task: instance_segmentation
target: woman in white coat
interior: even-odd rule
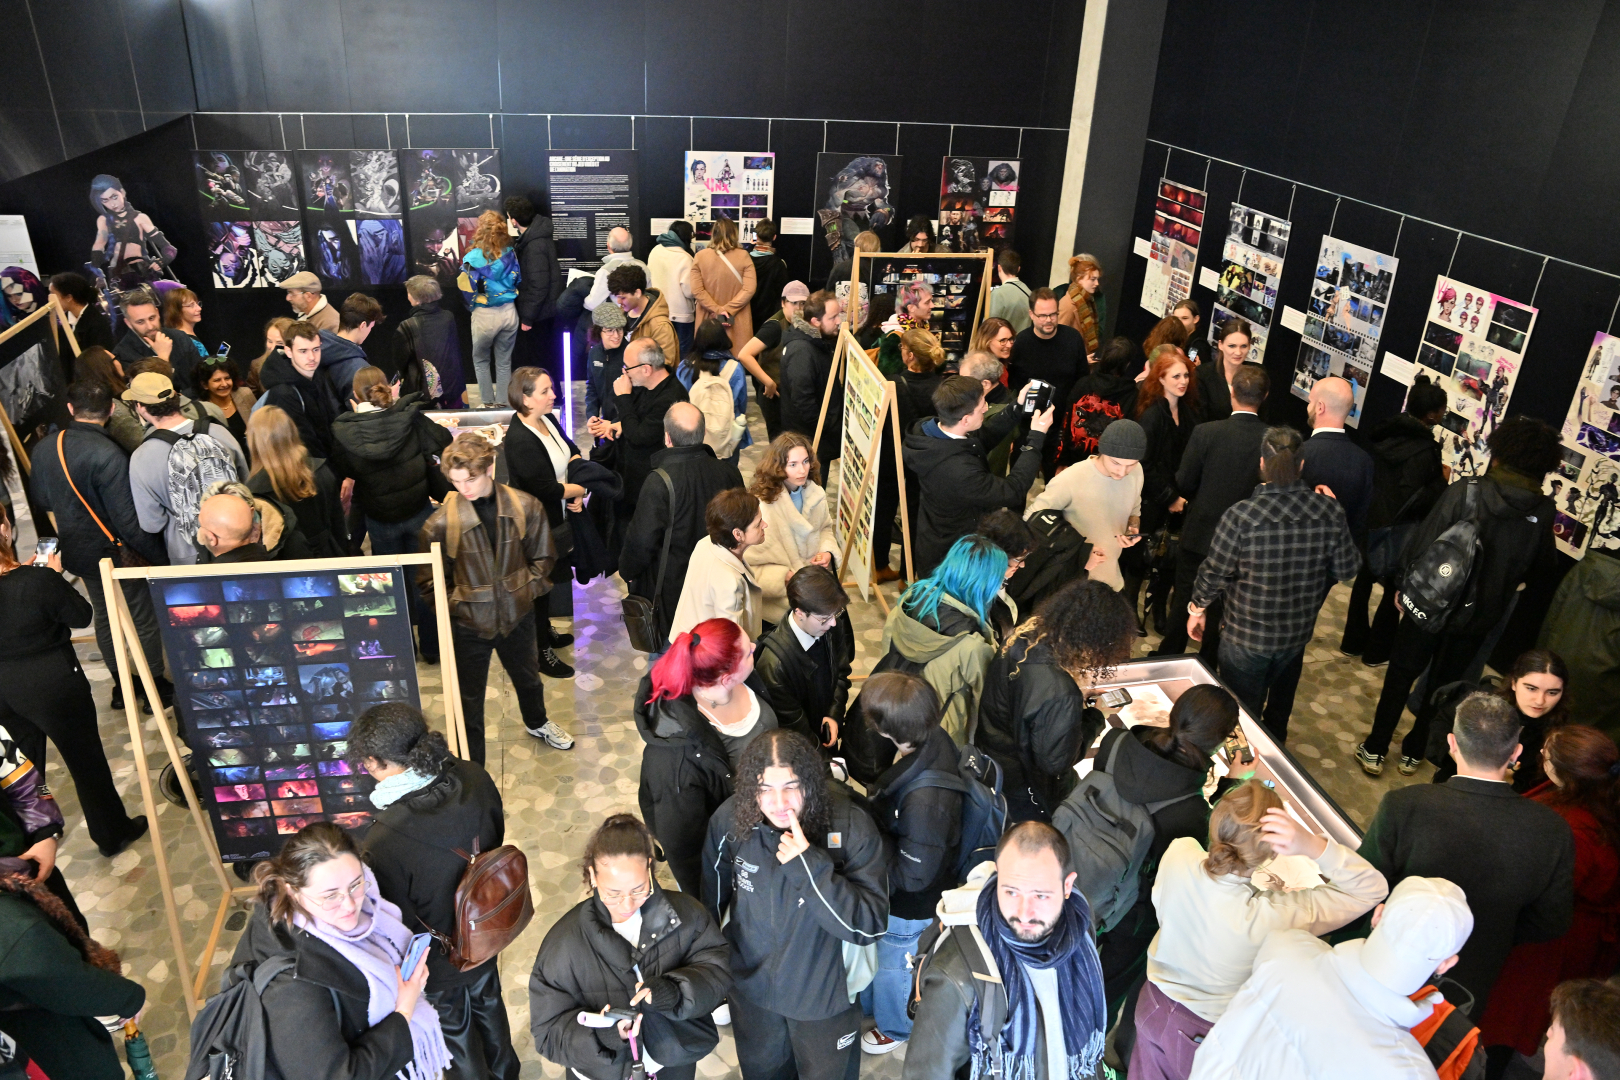
[[[749,550],[762,542],[768,532],[757,499],[740,487],[722,491],[709,500],[704,517],[708,535],[698,541],[692,552],[668,637],[671,643],[703,621],[714,618],[726,619],[738,624],[752,641],[761,637],[761,589],[744,558]]]
[[[812,563],[831,569],[836,546],[826,491],[822,486],[820,466],[809,438],[795,432],[784,432],[771,442],[756,470],[748,492],[758,499],[767,529],[763,542],[748,549],[744,557],[763,593],[762,616],[766,631],[787,616],[787,581],[799,568]]]

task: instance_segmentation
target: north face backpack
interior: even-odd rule
[[[960,841],[956,858],[955,881],[965,881],[973,867],[995,857],[995,850],[1006,827],[1008,811],[1002,788],[1002,777],[999,764],[970,743],[962,748],[957,771],[923,770],[893,790],[872,795],[874,802],[880,794],[892,802],[890,827],[899,819],[901,805],[908,794],[922,788],[936,788],[959,792],[962,796]]]
[[[1048,508],[1037,513],[1028,519],[1028,524],[1041,539],[1041,543],[1027,558],[1025,565],[1007,581],[1006,590],[1022,612],[1032,611],[1040,602],[1066,584],[1080,577],[1093,547],[1065,520],[1062,511]]]
[[[206,490],[215,482],[233,482],[239,479],[234,459],[225,447],[207,435],[211,419],[206,415],[194,422],[193,431],[185,436],[162,428],[154,428],[148,436],[170,445],[167,461],[166,495],[168,512],[181,526],[180,534],[194,542],[201,503]]]
[[[1468,479],[1463,516],[1447,528],[1409,565],[1400,588],[1399,606],[1425,632],[1436,634],[1459,612],[1465,612],[1477,602],[1477,582],[1473,581],[1473,571],[1482,550],[1481,529],[1477,514],[1479,480]]]
[[[1143,871],[1157,833],[1151,815],[1165,807],[1200,794],[1197,790],[1175,798],[1142,805],[1122,798],[1111,774],[1123,740],[1131,735],[1117,735],[1102,770],[1094,768],[1078,784],[1053,814],[1052,823],[1069,842],[1072,868],[1078,874],[1076,884],[1091,908],[1098,933],[1112,929],[1138,901]]]
[[[275,956],[260,964],[250,963],[237,964],[227,969],[222,979],[222,991],[207,1001],[192,1023],[190,1030],[191,1052],[183,1080],[266,1080],[276,1075],[267,1069],[268,1045],[262,995],[272,980],[296,966],[292,956]]]
[[[725,460],[734,452],[746,427],[746,418],[737,416],[734,410],[735,401],[730,382],[731,374],[739,367],[736,360],[728,360],[717,376],[699,371],[689,393],[689,401],[703,413],[705,424],[704,442],[712,448],[717,458]]]

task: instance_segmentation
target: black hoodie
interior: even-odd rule
[[[920,496],[914,539],[915,572],[921,577],[932,572],[956,540],[973,532],[981,515],[1006,507],[1022,514],[1027,495],[1040,465],[1045,433],[1030,431],[1025,444],[1033,452],[1019,455],[1005,478],[991,473],[984,450],[975,438],[957,439],[944,435],[935,420],[926,420],[904,438],[905,466],[919,478]]]
[[[332,389],[326,367],[318,368],[312,379],[299,373],[284,350],[274,350],[261,367],[260,382],[265,391],[263,404],[279,406],[290,415],[298,429],[306,450],[311,457],[327,458],[331,457],[331,432],[333,421],[339,411],[338,399]]]
[[[343,413],[332,423],[333,459],[339,473],[356,478],[355,495],[368,518],[385,523],[407,521],[427,506],[431,491],[429,473],[433,466],[427,455],[440,453],[453,440],[449,431],[422,414],[423,394],[407,394],[386,410]]]
[[[519,259],[521,275],[516,303],[521,322],[530,326],[554,318],[557,313],[557,302],[563,290],[563,276],[559,271],[557,252],[553,237],[553,222],[550,216],[537,215],[526,229],[517,237],[514,245]]]
[[[1446,485],[1442,464],[1441,446],[1429,426],[1410,414],[1402,413],[1380,424],[1369,433],[1368,439],[1374,462],[1374,481],[1367,525],[1369,529],[1385,528],[1405,522],[1420,522],[1433,507]]]
[[[874,820],[884,835],[889,864],[890,914],[899,919],[920,920],[933,918],[942,892],[957,885],[956,862],[961,836],[961,793],[943,788],[918,786],[897,804],[892,795],[922,771],[958,772],[959,750],[951,736],[937,725],[930,728],[921,746],[885,770],[871,795]]]
[[[783,428],[814,439],[823,401],[832,372],[835,337],[826,337],[801,318],[784,331],[779,382]],[[843,410],[843,394],[841,385],[833,394],[828,406],[820,440],[816,451],[823,468],[840,454]]]

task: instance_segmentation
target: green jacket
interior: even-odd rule
[[[88,965],[75,947],[32,902],[15,894],[0,892],[0,1029],[16,1040],[23,1054],[35,1060],[48,1076],[86,1080],[121,1080],[123,1072],[111,1038],[95,1016],[133,1017],[145,1002],[145,991],[138,983]]]
[[[1571,715],[1620,739],[1620,558],[1595,550],[1591,550],[1562,580],[1544,620],[1538,645],[1558,653],[1566,662],[1570,675],[1566,696]]]
[[[921,677],[935,689],[943,705],[941,725],[959,745],[970,740],[977,718],[986,672],[996,653],[993,631],[967,607],[947,594],[940,598],[938,629],[925,624],[905,612],[903,603],[894,605],[885,623],[880,650],[884,656],[893,648],[910,663],[922,665]]]

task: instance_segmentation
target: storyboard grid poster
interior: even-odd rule
[[[1557,470],[1546,478],[1546,490],[1555,502],[1554,533],[1558,549],[1573,557],[1581,558],[1588,549],[1620,551],[1620,337],[1597,332],[1561,431],[1562,461]]]
[[[1388,303],[1399,259],[1324,235],[1318,259],[1291,393],[1305,400],[1317,380],[1332,376],[1344,378],[1353,385],[1354,403],[1346,424],[1357,427],[1377,355]]]
[[[1011,159],[947,156],[942,165],[940,204],[937,225],[938,250],[963,253],[991,250],[998,252],[1013,245],[1015,234],[1017,198],[1020,184],[1021,160]]]
[[[1218,281],[1214,311],[1209,330],[1211,343],[1218,344],[1219,327],[1236,315],[1247,320],[1253,330],[1248,363],[1262,363],[1269,332],[1274,322],[1278,287],[1287,250],[1291,228],[1290,222],[1234,203],[1230,210],[1227,235],[1222,254],[1222,266]]]
[[[712,234],[713,221],[723,217],[737,223],[742,244],[753,244],[758,220],[774,217],[775,154],[768,152],[687,151],[685,155],[685,218],[694,225],[694,247],[706,246]]]
[[[1190,294],[1204,219],[1207,193],[1161,178],[1156,198],[1149,256],[1140,304],[1161,319]]]
[[[1448,410],[1437,433],[1442,445],[1442,460],[1451,470],[1451,481],[1483,475],[1490,461],[1486,441],[1505,413],[1537,315],[1537,309],[1443,276],[1438,276],[1416,361],[1417,372],[1425,374],[1447,392]]]
[[[308,269],[291,154],[277,151],[199,151],[193,154],[196,193],[209,249],[212,283],[219,288],[271,288],[292,274]]]
[[[400,702],[420,707],[403,569],[378,572],[295,574],[259,573],[235,577],[161,578],[150,583],[166,651],[175,670],[176,704],[202,800],[226,862],[271,858],[289,835],[314,822],[328,820],[352,830],[370,820],[372,778],[347,760],[347,734],[353,720],[375,703]]]

